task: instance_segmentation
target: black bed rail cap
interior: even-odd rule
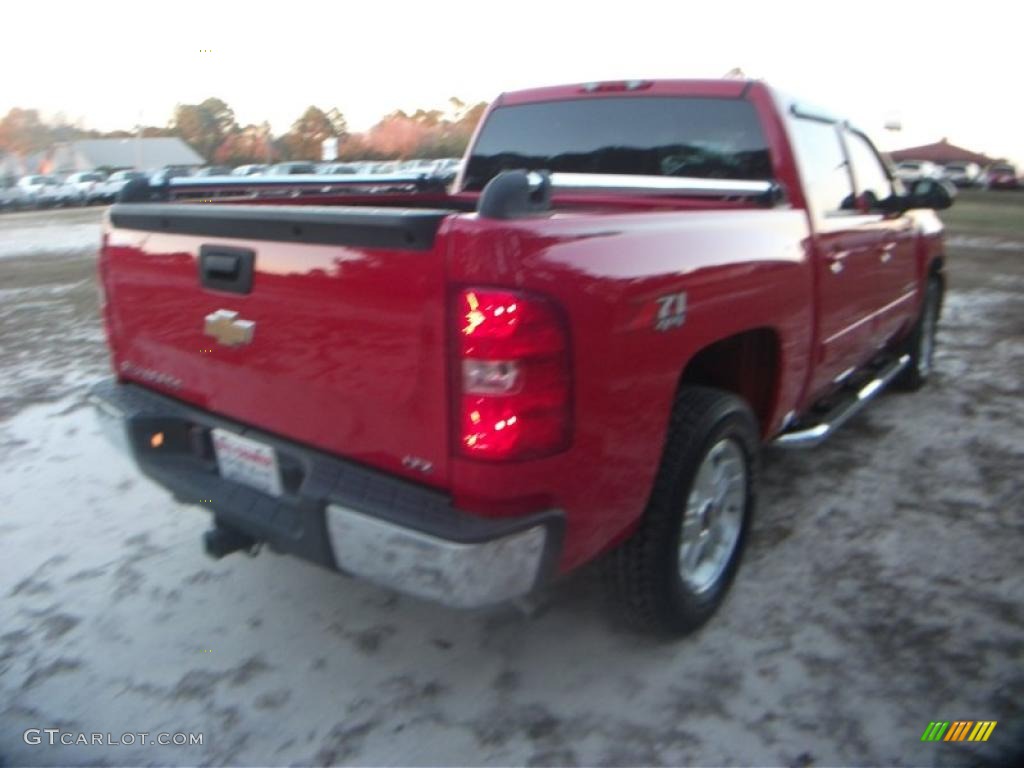
[[[205,205],[185,203],[140,203],[118,202],[110,210],[110,220],[113,226],[121,229],[246,240],[353,246],[397,250],[427,251],[431,249],[442,221],[454,212],[449,210],[342,206]]]

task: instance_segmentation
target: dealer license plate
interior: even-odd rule
[[[215,427],[212,431],[212,440],[221,476],[227,479],[244,484],[274,496],[281,496],[282,490],[278,462],[274,449],[266,444]]]

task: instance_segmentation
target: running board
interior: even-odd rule
[[[774,445],[785,448],[811,448],[820,444],[868,404],[910,364],[910,355],[904,355],[879,371],[878,375],[863,386],[855,393],[854,397],[839,404],[826,414],[821,421],[813,426],[800,428],[782,433],[773,441]]]

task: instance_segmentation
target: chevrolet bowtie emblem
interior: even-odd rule
[[[231,347],[251,343],[256,323],[250,320],[238,319],[238,312],[221,309],[206,316],[204,326],[204,334],[217,340],[220,344]]]

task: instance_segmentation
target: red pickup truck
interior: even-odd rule
[[[948,188],[931,181],[905,191],[864,133],[759,81],[596,82],[504,94],[488,109],[450,190],[427,177],[388,175],[187,178],[131,182],[107,216],[98,268],[115,377],[93,389],[97,409],[146,474],[184,501],[209,506],[215,523],[204,538],[213,557],[263,544],[336,570],[459,607],[515,599],[599,556],[627,617],[660,633],[681,634],[707,621],[729,589],[751,524],[761,444],[816,445],[893,380],[915,389],[928,377],[944,285],[942,227],[932,210],[952,203]]]

